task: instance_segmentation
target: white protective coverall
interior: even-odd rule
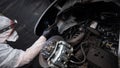
[[[46,40],[47,39],[43,36],[42,36],[30,47],[25,50],[27,51],[25,51],[18,49],[13,49],[10,45],[6,43],[6,39],[7,41],[11,41],[15,42],[17,40],[18,36],[18,35],[16,31],[12,32],[12,34],[10,34],[12,30],[13,29],[10,29],[2,33],[0,33],[0,68],[14,68],[22,66],[29,63],[37,54],[38,56],[38,54],[40,51],[42,47]],[[8,26],[9,24],[10,26],[10,19],[6,17],[2,16],[0,16],[0,30],[3,28]]]

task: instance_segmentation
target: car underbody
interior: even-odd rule
[[[61,1],[54,0],[53,2],[43,14],[38,21],[38,24],[36,25],[35,32],[38,36],[40,36],[44,29],[49,28],[49,29],[55,26],[59,27],[58,28],[58,32],[61,34],[52,37],[49,39],[47,41],[40,54],[39,59],[40,64],[42,67],[61,68],[107,68],[118,68],[118,60],[119,36],[119,32],[120,12],[120,8],[119,4],[113,1],[105,0],[101,1],[97,0],[89,0],[91,1],[83,0],[59,0]]]

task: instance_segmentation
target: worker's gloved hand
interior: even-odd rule
[[[54,28],[49,29],[45,29],[42,35],[45,37],[47,38],[45,39],[49,39],[51,36],[59,34],[58,31],[58,27],[56,26],[52,27]]]

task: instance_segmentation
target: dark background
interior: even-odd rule
[[[17,26],[16,24],[16,29],[19,35],[19,38],[15,43],[11,42],[7,42],[14,48],[25,50],[33,44],[38,38],[39,37],[35,35],[34,32],[34,27],[38,19],[45,9],[49,6],[51,2],[48,0],[0,0],[0,13],[1,13],[6,16],[13,20],[15,20],[15,18],[18,22]],[[38,55],[32,62],[20,68],[39,68],[38,57]]]

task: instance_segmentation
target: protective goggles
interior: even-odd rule
[[[10,23],[11,23],[9,26],[0,30],[0,33],[2,33],[10,29],[14,29],[16,22],[15,24],[12,20]]]

